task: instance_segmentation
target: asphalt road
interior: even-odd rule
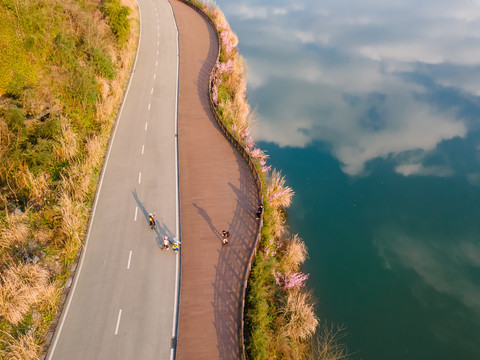
[[[178,257],[172,250],[164,251],[160,249],[163,236],[167,235],[171,238],[178,233],[178,218],[176,154],[177,54],[177,31],[170,5],[166,0],[138,0],[141,13],[141,33],[139,51],[133,76],[118,121],[104,170],[91,224],[85,245],[65,308],[56,330],[47,358],[60,360],[91,359],[170,359],[173,354],[172,341],[176,314]],[[149,212],[155,212],[158,226],[156,230],[149,229],[147,218]]]

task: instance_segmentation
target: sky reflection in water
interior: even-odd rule
[[[305,155],[313,148],[325,149],[337,160],[343,176],[316,169],[302,174],[288,174],[289,164],[282,163],[290,181],[303,176],[306,185],[298,183],[296,203],[302,205],[292,211],[292,222],[306,231],[308,225],[301,220],[319,221],[320,204],[328,195],[302,194],[308,187],[309,178],[317,171],[316,186],[321,187],[321,177],[336,177],[347,184],[339,190],[333,182],[326,191],[346,191],[355,199],[369,193],[362,215],[352,215],[351,222],[365,218],[352,237],[365,239],[364,248],[370,247],[386,272],[405,274],[413,271],[420,280],[409,283],[411,296],[424,307],[441,307],[434,296],[427,296],[427,288],[463,305],[445,321],[454,322],[462,318],[470,334],[464,337],[456,324],[431,323],[432,335],[445,343],[453,341],[479,356],[480,315],[480,237],[478,204],[467,201],[480,198],[480,3],[476,1],[355,1],[351,0],[247,1],[221,0],[219,4],[240,39],[240,52],[247,60],[249,71],[249,100],[261,119],[256,124],[256,140],[274,144],[275,151],[283,154],[281,147],[306,148]],[[397,177],[382,200],[375,192],[380,180],[379,161]],[[406,203],[403,199],[415,192],[419,203]],[[311,207],[317,214],[307,214],[310,203],[322,199]],[[396,191],[398,196],[389,202],[383,200]],[[377,181],[374,186],[361,188],[366,181]],[[292,171],[306,171],[310,164],[305,165]],[[349,216],[344,209],[337,216]]]
[[[480,94],[480,5],[469,1],[459,2],[444,1],[421,4],[415,1],[404,1],[394,4],[381,1],[333,1],[321,2],[309,1],[285,2],[248,1],[244,2],[226,2],[227,17],[242,31],[241,52],[247,57],[250,70],[249,81],[251,102],[257,106],[262,119],[258,126],[258,139],[277,143],[282,146],[306,146],[316,139],[330,144],[332,153],[341,161],[343,171],[350,175],[364,175],[366,162],[379,157],[396,159],[396,171],[405,175],[449,175],[453,171],[447,162],[429,166],[423,162],[436,148],[439,143],[456,137],[465,138],[468,131],[478,129],[467,109],[456,106],[445,106],[442,97],[447,90],[478,105],[476,96]],[[261,94],[269,94],[268,99]]]

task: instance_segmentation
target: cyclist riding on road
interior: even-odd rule
[[[155,228],[155,218],[154,220],[155,213],[149,213],[148,218],[150,227],[153,229],[154,226]]]

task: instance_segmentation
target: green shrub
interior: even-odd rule
[[[122,45],[126,42],[130,29],[130,25],[128,17],[130,12],[129,8],[121,5],[120,0],[104,0],[101,9],[105,16],[107,17],[108,23],[113,33],[117,38],[119,44]]]
[[[114,65],[110,57],[105,54],[101,49],[95,47],[88,54],[89,58],[93,64],[93,66],[98,74],[110,80],[114,79],[116,74]]]
[[[57,139],[61,132],[61,126],[59,116],[55,116],[43,122],[39,122],[34,131],[36,136],[46,139]]]
[[[71,108],[81,109],[84,112],[79,117],[82,121],[85,128],[91,128],[93,124],[93,119],[91,119],[92,115],[96,113],[96,102],[99,97],[99,93],[96,80],[95,79],[92,71],[86,67],[80,67],[75,70],[74,75],[64,89],[64,94],[69,101],[68,102]]]
[[[25,130],[25,123],[24,123],[26,119],[22,111],[15,106],[13,106],[8,109],[5,115],[5,119],[8,127],[11,132],[18,134],[20,131]]]
[[[32,173],[36,174],[43,170],[48,170],[53,163],[54,159],[53,148],[53,141],[46,139],[39,138],[36,144],[29,143],[29,146],[24,154],[25,159]]]
[[[75,42],[74,38],[68,35],[63,33],[58,33],[55,37],[53,41],[54,46],[53,51],[51,55],[51,59],[53,63],[59,66],[65,67],[67,69],[75,69],[78,65],[77,57],[75,53]]]

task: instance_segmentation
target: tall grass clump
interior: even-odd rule
[[[7,359],[37,359],[40,355],[48,331],[59,310],[61,295],[72,264],[77,258],[83,242],[93,196],[104,155],[134,59],[139,30],[137,8],[134,0],[81,1],[77,0],[0,0],[0,272],[0,357]]]
[[[231,30],[223,14],[213,3],[190,0],[214,21],[220,39],[220,52],[219,61],[215,64],[211,79],[211,99],[221,119],[227,128],[247,151],[254,162],[263,184],[263,226],[258,250],[248,283],[245,314],[246,357],[250,359],[307,359],[317,353],[313,344],[324,345],[325,337],[315,338],[316,331],[321,326],[315,312],[315,301],[310,290],[304,286],[309,274],[301,273],[301,267],[308,255],[305,243],[298,235],[290,235],[286,223],[286,210],[291,204],[294,192],[286,183],[286,179],[281,173],[267,165],[268,155],[255,145],[251,129],[251,124],[254,117],[247,100],[246,81],[246,64],[237,51],[238,39]]]

